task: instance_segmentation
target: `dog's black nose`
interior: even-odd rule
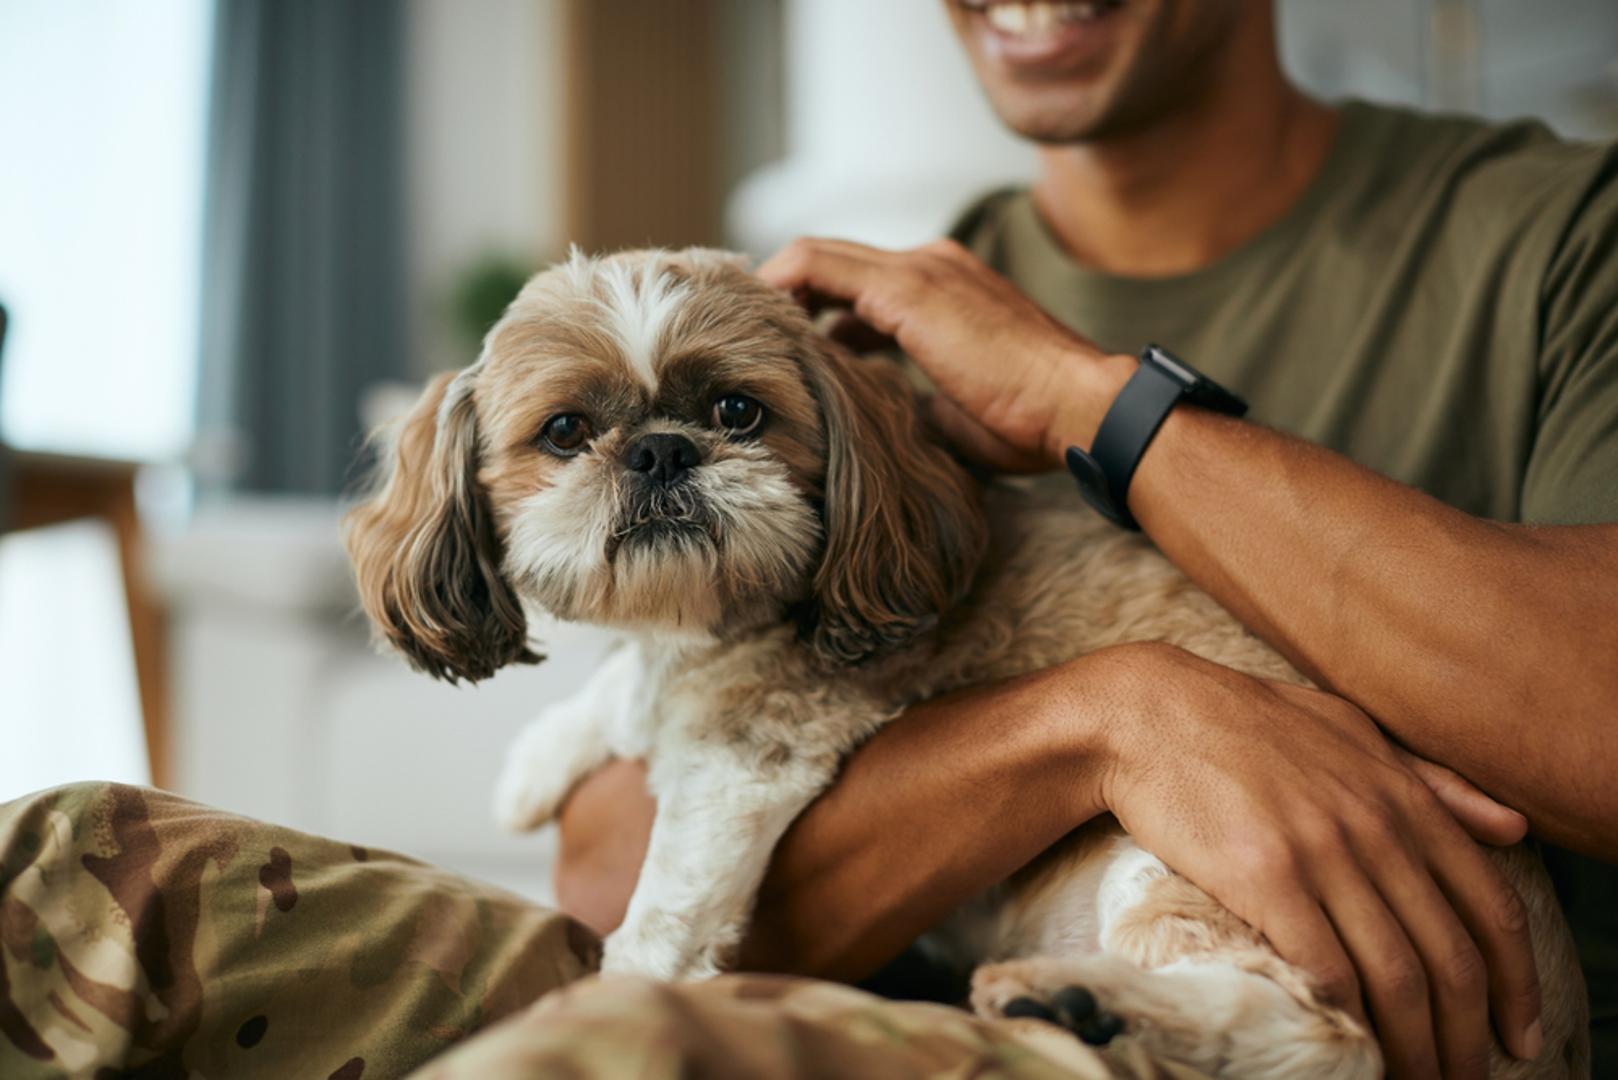
[[[666,486],[676,481],[701,462],[699,450],[691,440],[680,434],[659,433],[645,435],[633,441],[626,451],[626,463],[631,470],[647,474],[657,484]]]

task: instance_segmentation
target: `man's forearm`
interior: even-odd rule
[[[1071,664],[1057,677],[1047,671],[1005,684],[958,693],[913,708],[881,731],[847,763],[837,783],[801,816],[776,850],[742,954],[742,966],[856,980],[871,973],[963,903],[1013,873],[1073,828],[1100,812],[1104,755],[1096,748],[1101,721],[1109,712],[1104,679],[1089,680]],[[1077,700],[1074,686],[1095,687],[1094,695]],[[1104,653],[1077,664],[1112,663]]]
[[[1528,528],[1478,520],[1317,447],[1268,430],[1188,408],[1172,414],[1143,460],[1131,489],[1131,508],[1148,533],[1178,566],[1317,681],[1356,702],[1415,751],[1453,767],[1526,814],[1551,839],[1599,854],[1618,854],[1618,796],[1610,780],[1618,768],[1618,617],[1618,526]]]

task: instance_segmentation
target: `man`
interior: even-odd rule
[[[1023,6],[952,0],[947,9],[999,117],[1041,147],[1032,191],[991,196],[966,216],[951,243],[895,254],[839,242],[801,242],[764,265],[763,277],[816,305],[846,303],[849,339],[892,338],[934,381],[937,422],[967,452],[1004,470],[1043,471],[1050,498],[1078,498],[1060,461],[1067,446],[1088,447],[1146,341],[1160,341],[1251,402],[1253,425],[1184,406],[1171,412],[1134,473],[1127,508],[1180,568],[1333,693],[1296,700],[1167,649],[1050,672],[1040,679],[915,710],[853,759],[840,786],[807,813],[779,851],[757,916],[751,962],[831,975],[862,975],[934,920],[1090,814],[1109,809],[1152,851],[1239,913],[1348,1001],[1363,994],[1396,1074],[1478,1073],[1490,1008],[1507,1048],[1532,1054],[1538,1038],[1533,973],[1520,948],[1521,923],[1452,821],[1390,756],[1367,716],[1402,744],[1525,813],[1547,852],[1580,941],[1594,1000],[1598,1063],[1618,1070],[1618,873],[1585,857],[1618,858],[1618,717],[1618,235],[1618,153],[1560,143],[1532,124],[1499,128],[1355,105],[1332,111],[1289,86],[1278,65],[1271,5],[1261,1]],[[564,903],[604,930],[615,923],[642,849],[618,809],[641,796],[633,767],[617,766],[581,789],[565,817]],[[1032,725],[1034,750],[1005,740]]]
[[[869,973],[956,903],[1008,874],[1087,817],[1110,809],[1150,848],[1257,926],[1351,1007],[1363,997],[1397,1074],[1479,1075],[1490,1017],[1514,1053],[1535,1051],[1537,992],[1516,906],[1464,834],[1509,843],[1525,828],[1513,805],[1546,840],[1609,859],[1618,853],[1610,710],[1618,695],[1618,529],[1618,471],[1618,167],[1611,152],[1565,146],[1532,127],[1501,129],[1309,102],[1282,79],[1266,0],[1131,1],[1001,10],[950,0],[948,10],[1001,117],[1043,146],[1033,192],[990,197],[963,221],[957,245],[896,254],[822,241],[797,244],[760,271],[813,304],[849,303],[851,338],[893,337],[936,384],[936,419],[968,451],[1005,469],[1040,470],[1051,498],[1079,497],[1057,465],[1066,446],[1088,447],[1146,340],[1158,340],[1252,401],[1255,424],[1176,407],[1150,444],[1127,493],[1127,508],[1171,559],[1332,692],[1286,691],[1160,647],[1126,648],[917,708],[872,740],[781,845],[762,898],[744,965],[857,977]],[[1096,1059],[1060,1031],[1013,1034],[950,1009],[877,1001],[831,984],[735,976],[691,989],[604,982],[549,992],[590,967],[593,941],[578,925],[428,868],[129,789],[72,788],[0,808],[0,1073],[30,1077],[135,1065],[151,1075],[395,1075],[533,1000],[535,1008],[433,1062],[439,1076],[685,1070],[696,1075],[889,1075],[997,1070],[1007,1076],[1095,1075]],[[579,788],[566,812],[561,890],[567,905],[602,930],[616,922],[638,866],[649,809],[636,765],[619,764]],[[1613,1019],[1611,873],[1563,851],[1553,856],[1589,965],[1598,1022]]]

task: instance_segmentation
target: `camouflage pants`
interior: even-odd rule
[[[729,976],[704,984],[669,987],[636,980],[586,978],[600,953],[595,937],[570,919],[494,889],[407,859],[228,815],[155,790],[84,783],[0,805],[0,1078],[75,1076],[340,1078],[425,1077],[1027,1077],[1190,1076],[1181,1070],[1126,1057],[1107,1063],[1064,1033],[1031,1021],[991,1024],[945,1006],[885,1001],[846,987],[774,976]]]

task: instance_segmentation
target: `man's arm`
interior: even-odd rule
[[[759,896],[753,928],[742,957],[744,966],[856,980],[869,975],[960,904],[1013,873],[1074,828],[1102,812],[1104,699],[1074,710],[1076,689],[1083,684],[1103,699],[1101,662],[1092,659],[1063,674],[1041,673],[997,686],[973,689],[915,707],[884,729],[848,761],[835,786],[806,811],[781,842]],[[564,805],[557,891],[563,907],[604,934],[617,926],[635,884],[654,810],[639,762],[611,765],[579,788]]]
[[[1613,739],[1618,671],[1618,526],[1531,527],[1477,520],[1322,449],[1259,427],[1186,408],[1170,414],[1131,483],[1130,507],[1149,535],[1190,577],[1314,678],[1357,703],[1408,745],[1525,811],[1542,835],[1590,853],[1618,859],[1618,739]],[[816,304],[846,302],[865,326],[892,337],[941,388],[937,418],[953,437],[992,463],[1021,468],[1054,468],[1068,445],[1088,446],[1102,417],[1136,365],[1131,357],[1108,357],[1065,329],[959,246],[944,241],[913,252],[891,253],[835,241],[799,241],[760,268],[760,275]]]
[[[1335,1001],[1357,1011],[1362,982],[1391,1059],[1408,1075],[1433,1075],[1439,1060],[1464,1075],[1486,1060],[1488,1003],[1478,958],[1486,955],[1495,983],[1495,1013],[1507,1044],[1529,1054],[1538,1000],[1531,956],[1522,937],[1514,895],[1456,826],[1457,817],[1480,839],[1509,843],[1521,837],[1524,822],[1444,772],[1400,756],[1360,711],[1332,695],[1248,678],[1165,645],[1112,648],[1008,683],[966,691],[912,708],[852,756],[834,787],[807,809],[776,849],[743,953],[743,965],[847,978],[867,975],[965,901],[1001,881],[1074,827],[1108,809],[1142,842],[1265,933],[1284,956],[1314,973]],[[565,908],[604,933],[617,925],[633,888],[653,812],[638,765],[623,762],[582,784],[563,810],[558,894]],[[1442,1015],[1429,1009],[1429,984]]]
[[[873,972],[966,900],[1009,876],[1072,829],[1099,814],[1105,754],[1095,710],[1077,714],[1060,707],[1074,682],[1044,673],[994,687],[975,689],[911,709],[902,720],[889,725],[847,764],[835,787],[800,817],[781,844],[758,898],[753,927],[742,957],[743,967],[857,980]],[[635,880],[653,807],[643,789],[644,769],[629,762],[582,786],[563,810],[563,852],[557,883],[562,904],[602,932],[615,927]],[[1099,684],[1097,664],[1073,678]],[[625,806],[637,820],[624,830]]]
[[[1312,678],[1353,701],[1417,753],[1450,766],[1528,817],[1536,831],[1559,844],[1618,860],[1618,576],[1618,525],[1528,527],[1478,520],[1327,451],[1279,433],[1187,408],[1172,413],[1143,459],[1131,488],[1130,506],[1151,538],[1181,569]]]

